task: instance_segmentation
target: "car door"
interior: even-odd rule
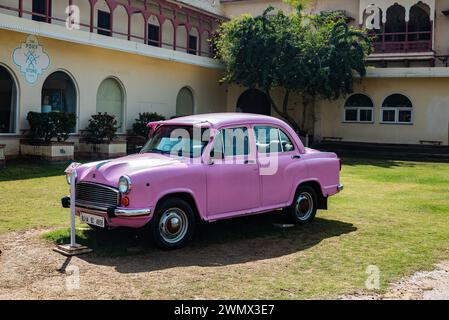
[[[298,170],[306,170],[304,162],[302,164],[299,152],[286,132],[280,128],[268,125],[255,125],[254,132],[257,150],[257,155],[260,168],[261,186],[261,201],[263,207],[282,206],[289,201],[293,186],[293,182],[299,174]]]
[[[218,216],[230,216],[238,214],[242,214],[242,211],[258,208],[260,204],[260,184],[258,168],[258,164],[256,160],[254,138],[252,131],[246,126],[235,127],[222,129],[215,137],[211,153],[211,159],[206,169],[207,179],[207,208],[209,217]]]

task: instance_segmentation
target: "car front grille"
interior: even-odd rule
[[[111,187],[93,183],[81,182],[76,184],[76,201],[87,202],[108,207],[113,206],[118,206],[120,198],[119,191],[116,189]]]

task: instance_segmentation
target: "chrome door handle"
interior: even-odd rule
[[[257,162],[254,160],[246,160],[245,159],[244,164],[254,164]]]
[[[294,155],[290,158],[295,159],[301,159],[301,156],[299,155]]]

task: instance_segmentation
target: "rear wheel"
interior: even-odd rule
[[[152,236],[157,246],[165,250],[176,249],[180,248],[186,245],[193,235],[195,227],[195,216],[192,207],[184,200],[176,198],[168,198],[158,205],[151,226]]]
[[[290,219],[293,223],[300,224],[306,224],[311,222],[314,218],[316,214],[317,208],[317,193],[312,187],[308,186],[300,186],[295,194],[295,198],[291,206],[285,209]]]

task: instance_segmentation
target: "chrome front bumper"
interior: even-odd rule
[[[139,209],[131,209],[112,207],[103,207],[100,205],[78,201],[76,201],[75,206],[78,209],[86,209],[106,213],[112,217],[135,217],[146,216],[151,214],[151,209],[147,208]],[[70,208],[70,197],[65,197],[61,199],[62,205],[65,208]]]

